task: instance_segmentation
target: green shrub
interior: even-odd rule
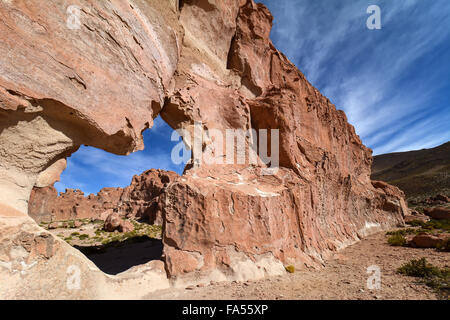
[[[295,271],[295,267],[293,265],[289,265],[285,267],[286,271],[289,273],[294,273]]]
[[[89,238],[89,235],[85,234],[80,234],[78,238],[81,240],[85,240],[85,239]]]
[[[426,223],[426,227],[429,228],[434,229],[438,229],[444,231],[450,232],[450,220],[431,220]]]
[[[432,219],[431,221],[425,222],[418,220],[414,220],[406,223],[414,227],[421,227],[421,232],[423,232],[435,230],[440,230],[450,232],[450,220],[434,220]]]
[[[392,246],[402,246],[406,245],[407,241],[405,237],[403,235],[399,234],[394,234],[388,238],[388,243]]]
[[[399,273],[409,276],[427,278],[440,275],[440,270],[436,267],[426,261],[426,258],[422,258],[417,260],[414,259],[407,263],[401,266],[398,270]]]
[[[386,232],[386,235],[399,235],[404,236],[408,234],[412,234],[417,233],[417,230],[415,229],[410,228],[406,229],[402,229],[393,231]]]
[[[412,220],[414,221],[407,222],[407,224],[412,226],[415,227],[421,227],[425,225],[425,222],[418,220]]]
[[[414,259],[398,268],[397,272],[404,275],[415,277],[422,278],[424,283],[435,290],[439,298],[443,299],[448,300],[450,296],[450,268],[446,267],[447,268],[440,269],[427,262],[425,258],[420,258],[422,259],[414,260]]]

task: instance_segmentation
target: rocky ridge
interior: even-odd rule
[[[41,188],[37,187],[33,188],[30,198],[29,204],[28,213],[37,223],[57,221],[64,221],[74,219],[84,219],[88,218],[105,220],[111,214],[115,212],[122,216],[127,217],[137,218],[152,224],[162,225],[162,218],[159,197],[166,186],[178,176],[175,172],[151,169],[142,174],[134,176],[130,185],[125,188],[105,188],[101,190],[96,195],[92,194],[86,197],[82,191],[78,190],[67,189],[64,193],[58,194],[57,190],[52,186],[45,187]]]

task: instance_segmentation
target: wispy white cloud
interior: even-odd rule
[[[351,0],[331,1],[288,0],[284,1],[262,0],[274,14],[274,27],[271,35],[275,44],[304,72],[308,79],[336,104],[338,108],[343,109],[365,143],[374,149],[375,153],[398,151],[413,147],[429,146],[449,140],[448,117],[450,110],[449,94],[445,99],[436,98],[450,88],[448,77],[450,66],[449,56],[450,52],[450,1],[443,0],[429,1],[416,0],[396,1]],[[372,4],[380,5],[382,16],[382,30],[370,30],[366,29],[367,7]]]
[[[59,191],[63,191],[67,188],[78,189],[83,190],[86,194],[93,193],[97,193],[102,187],[124,187],[130,184],[132,177],[152,168],[168,170],[174,171],[179,173],[183,170],[183,165],[179,166],[174,164],[171,158],[172,146],[178,142],[170,142],[170,136],[172,131],[165,122],[158,118],[155,122],[155,126],[144,133],[145,146],[145,150],[136,152],[126,156],[120,156],[111,154],[96,148],[83,146],[74,154],[69,158],[67,168],[63,173],[61,177],[61,182],[56,183],[55,186]]]

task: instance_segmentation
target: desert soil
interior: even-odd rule
[[[320,270],[299,270],[293,273],[257,281],[250,281],[242,283],[218,283],[203,287],[191,287],[186,289],[164,290],[149,295],[148,299],[182,299],[203,300],[240,299],[244,300],[277,299],[342,299],[363,300],[386,299],[406,299],[433,300],[438,298],[433,290],[420,282],[417,278],[404,276],[397,273],[396,269],[412,259],[418,259],[424,257],[431,263],[442,268],[450,266],[450,253],[440,252],[434,249],[422,249],[406,247],[393,247],[387,244],[387,237],[384,232],[369,237],[337,253],[332,260],[327,261],[326,265]],[[381,290],[371,290],[367,288],[367,280],[369,276],[366,269],[373,264],[381,268]]]

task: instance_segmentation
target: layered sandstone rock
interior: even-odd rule
[[[104,225],[104,230],[109,232],[113,232],[117,231],[120,232],[129,232],[134,230],[134,227],[132,223],[128,221],[122,219],[119,214],[115,213],[111,213],[106,219]]]
[[[151,224],[162,225],[163,221],[162,216],[162,212],[160,196],[164,189],[172,182],[176,180],[179,175],[172,171],[159,170],[153,169],[145,172],[143,174],[134,176],[130,186],[124,189],[120,199],[120,205],[117,206],[119,213],[127,217],[134,217],[146,221]]]
[[[175,172],[152,169],[133,177],[131,184],[125,188],[105,188],[101,190],[95,195],[93,194],[86,196],[79,190],[68,189],[59,195],[56,189],[52,186],[41,188],[35,187],[32,191],[29,202],[28,213],[38,224],[42,222],[63,221],[77,219],[84,219],[88,218],[105,220],[111,213],[115,212],[122,216],[137,218],[144,220],[152,224],[162,224],[162,218],[159,197],[165,187],[178,176]]]
[[[83,143],[124,155],[142,147],[142,130],[152,126],[152,119],[158,114],[174,128],[193,134],[198,123],[202,129],[215,129],[221,132],[227,129],[256,130],[245,141],[245,147],[250,147],[255,138],[262,138],[259,129],[279,129],[280,170],[268,171],[264,157],[259,157],[256,162],[224,165],[191,162],[181,177],[154,185],[151,179],[140,189],[124,191],[121,197],[130,203],[143,201],[162,214],[165,269],[173,283],[181,285],[197,281],[254,279],[284,272],[283,264],[318,266],[333,251],[352,243],[369,234],[401,224],[406,210],[402,192],[388,185],[370,180],[371,151],[363,145],[344,114],[314,88],[287,58],[274,47],[269,38],[272,16],[266,7],[251,0],[214,0],[157,1],[117,0],[101,2],[91,0],[81,3],[80,29],[67,29],[64,1],[34,2],[18,1],[0,1],[1,33],[0,55],[0,96],[0,223],[1,245],[0,260],[2,264],[15,263],[18,251],[35,268],[22,278],[2,267],[2,275],[10,285],[8,292],[0,291],[2,297],[33,297],[33,281],[38,278],[44,288],[51,284],[58,289],[45,291],[45,297],[106,297],[103,284],[122,279],[98,276],[100,271],[78,255],[76,260],[87,279],[97,279],[76,294],[64,289],[62,271],[73,262],[64,259],[75,251],[39,228],[26,216],[28,199],[33,186],[45,187],[52,184],[63,167],[58,161],[67,157]],[[222,150],[210,150],[216,139],[207,134],[184,140],[193,150],[194,158],[210,153],[214,159],[223,159]],[[33,239],[42,233],[61,248],[39,258],[31,253],[41,247],[40,242],[14,241],[28,227]],[[157,220],[159,216],[139,209],[136,214]],[[147,190],[156,187],[158,197],[147,199]],[[54,198],[54,190],[48,189],[45,193]]]
[[[411,246],[421,248],[437,248],[443,244],[446,239],[444,235],[437,235],[437,236],[429,234],[423,233],[416,235],[410,242]]]
[[[441,220],[449,220],[450,218],[450,207],[435,207],[431,208],[424,208],[424,214],[434,219]]]
[[[176,95],[162,112],[162,116],[170,123],[170,114],[183,115],[184,120],[200,117],[203,128],[266,129],[280,129],[280,170],[274,175],[266,176],[259,166],[210,166],[203,164],[189,169],[182,178],[169,186],[164,193],[164,255],[169,275],[181,284],[200,279],[221,279],[238,280],[282,273],[283,265],[291,264],[297,267],[320,265],[331,252],[350,244],[369,234],[401,224],[407,209],[401,190],[383,183],[370,181],[371,150],[363,145],[343,112],[338,110],[312,86],[288,59],[273,46],[269,38],[272,16],[264,6],[250,1],[243,1],[237,13],[235,34],[228,36],[224,31],[220,41],[231,44],[225,63],[221,51],[207,51],[204,56],[190,57],[195,63],[177,75]],[[183,52],[202,51],[208,40],[204,34],[194,34],[195,40],[186,43]],[[233,7],[222,8],[218,6],[214,9],[223,15],[236,13]],[[189,12],[197,12],[196,16],[201,16],[202,8],[190,1]],[[177,127],[192,131],[182,120]],[[208,142],[203,139],[201,149],[206,151]],[[181,19],[182,24],[189,27],[190,21]],[[200,69],[196,60],[203,58]]]

